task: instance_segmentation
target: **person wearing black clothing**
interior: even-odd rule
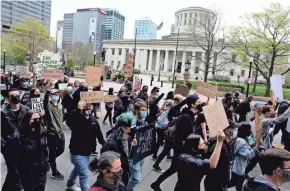
[[[230,105],[226,104],[228,103],[223,103],[223,105],[226,115],[227,119],[232,120],[233,120],[233,114],[230,108]]]
[[[96,139],[97,138],[100,144],[104,145],[105,141],[102,134],[100,127],[96,119],[92,114],[92,108],[93,108],[91,104],[87,104],[81,100],[78,105],[78,109],[75,111],[68,117],[67,122],[68,127],[71,129],[71,137],[69,146],[71,157],[71,161],[74,166],[74,168],[71,173],[69,179],[67,183],[67,189],[74,190],[76,186],[75,185],[77,176],[79,176],[81,190],[89,190],[89,178],[88,169],[89,159],[91,154],[96,151],[97,144]]]
[[[79,87],[73,94],[73,100],[74,104],[73,107],[75,110],[78,106],[78,102],[80,101],[80,92],[88,91],[88,86],[87,88],[85,83],[83,83],[83,84],[79,86]]]
[[[224,97],[224,99],[222,99],[222,103],[224,104],[224,103],[228,104],[231,108],[232,102],[232,94],[230,93],[226,93]]]
[[[14,74],[13,77],[13,81],[12,79],[13,82],[11,86],[9,87],[12,88],[19,88],[21,86],[21,82],[18,74]]]
[[[112,112],[114,104],[113,102],[106,102],[105,104],[105,108],[107,112],[104,118],[103,123],[103,124],[107,124],[105,122],[108,117],[109,117],[109,121],[112,128],[113,124],[112,123]],[[113,88],[109,88],[108,96],[109,95],[114,95]]]
[[[209,159],[204,159],[204,155],[208,149],[202,138],[198,135],[190,134],[185,141],[184,146],[177,159],[177,165],[178,179],[174,191],[200,191],[200,183],[204,175],[208,174],[211,170],[216,168],[220,157],[221,147],[222,149],[223,140],[225,139],[225,135],[223,131],[219,129],[215,148],[212,155]]]
[[[44,191],[46,184],[47,173],[49,170],[48,153],[46,137],[46,130],[43,124],[42,118],[39,113],[32,112],[28,112],[25,117],[23,121],[23,128],[21,129],[20,148],[18,162],[19,170],[23,186],[25,191]]]
[[[247,98],[243,101],[242,101],[237,109],[239,111],[237,111],[239,115],[239,119],[238,122],[242,122],[246,121],[246,117],[247,113],[251,111],[251,109],[250,102],[253,100],[253,96],[250,96]]]
[[[237,114],[236,110],[240,104],[239,93],[240,92],[235,92],[232,104],[234,117],[235,121],[238,121],[237,118],[236,112]]]
[[[243,191],[279,191],[282,184],[290,182],[290,155],[289,151],[273,148],[262,151],[259,155],[259,166],[261,167],[262,175],[250,179],[246,181],[243,185]]]
[[[207,144],[208,139],[207,138],[207,130],[208,130],[205,117],[203,111],[202,107],[203,107],[209,104],[206,102],[204,102],[199,105],[198,105],[197,109],[198,111],[197,116],[195,120],[194,129],[194,133],[201,136],[206,144]]]
[[[125,92],[120,90],[118,94],[118,98],[114,101],[114,109],[113,122],[115,125],[116,121],[116,118],[119,116],[123,113],[127,111],[126,103],[128,102],[128,96],[125,95]]]
[[[142,89],[138,95],[137,98],[139,98],[143,100],[143,101],[147,101],[148,99],[148,92],[147,94],[148,90],[148,86],[146,85],[145,84],[142,88]]]
[[[166,100],[173,100],[174,98],[174,92],[173,91],[169,91],[166,96],[165,99]]]
[[[20,104],[20,95],[17,89],[10,89],[8,92],[8,99],[9,103],[6,107],[1,110],[1,151],[3,155],[5,162],[7,166],[7,173],[5,181],[2,188],[2,191],[16,191],[23,190],[23,187],[17,164],[18,159],[19,155],[19,143],[20,145],[19,139],[20,135],[19,134],[20,129],[23,127],[23,121],[25,116],[30,109],[26,106]]]
[[[164,94],[163,92],[160,96],[156,96],[158,95],[153,96],[151,101],[149,103],[149,114],[146,119],[147,123],[150,124],[156,121],[157,120],[157,116],[159,112],[159,109],[158,104],[160,100],[161,100],[164,95]]]
[[[31,97],[32,98],[39,98],[40,96],[40,90],[37,88],[33,88],[32,90],[31,88],[30,95],[30,99],[29,100],[25,105],[31,109],[32,109]]]
[[[176,125],[176,130],[174,133],[174,140],[173,147],[174,153],[172,161],[170,166],[164,173],[160,175],[156,181],[151,184],[151,188],[155,191],[157,191],[161,190],[160,188],[160,184],[169,177],[175,173],[176,173],[177,169],[177,158],[181,152],[183,147],[183,143],[190,134],[193,133],[195,114],[197,111],[196,107],[198,106],[195,104],[199,104],[199,97],[194,94],[187,97],[186,101],[188,108],[183,109],[182,113]]]
[[[64,120],[65,122],[67,118],[76,108],[72,107],[74,106],[73,94],[72,96],[73,90],[71,86],[68,86],[64,91],[63,89],[64,94],[62,100],[62,104],[64,112]]]
[[[29,84],[29,79],[21,78],[21,86],[17,89],[23,91],[24,91],[23,97],[21,99],[20,103],[24,105],[29,101],[30,92],[32,89],[32,88]]]

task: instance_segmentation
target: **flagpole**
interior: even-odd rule
[[[179,41],[179,28],[178,31],[177,37],[176,52],[174,65],[173,78],[172,84],[172,88],[174,88],[175,78],[176,67],[177,57],[177,53]]]
[[[133,68],[133,72],[132,77],[134,77],[135,64],[136,54],[136,45],[137,31],[137,27],[135,30],[135,36],[134,49],[134,57]],[[134,80],[133,78],[132,80]]]

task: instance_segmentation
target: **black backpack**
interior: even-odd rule
[[[175,134],[177,129],[177,127],[176,127],[179,121],[180,117],[181,116],[174,118],[173,121],[171,121],[168,125],[167,130],[165,130],[165,135],[166,139],[174,139]]]

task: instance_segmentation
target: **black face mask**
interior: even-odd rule
[[[40,96],[40,94],[36,94],[36,95],[31,96],[34,98],[39,98]]]
[[[128,90],[132,90],[132,87],[128,87]]]
[[[201,105],[197,105],[196,108],[199,112],[202,112],[203,111],[202,107],[204,106],[200,104]]]
[[[91,114],[92,110],[90,109],[83,109],[84,116],[85,115],[87,116]]]
[[[20,96],[18,95],[16,96],[12,95],[10,99],[11,101],[11,103],[16,104],[18,104],[20,101]]]
[[[145,92],[146,92],[149,90],[147,89],[142,90]]]

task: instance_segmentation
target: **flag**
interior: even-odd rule
[[[163,22],[161,22],[160,25],[157,26],[157,30],[160,30],[163,26]]]

